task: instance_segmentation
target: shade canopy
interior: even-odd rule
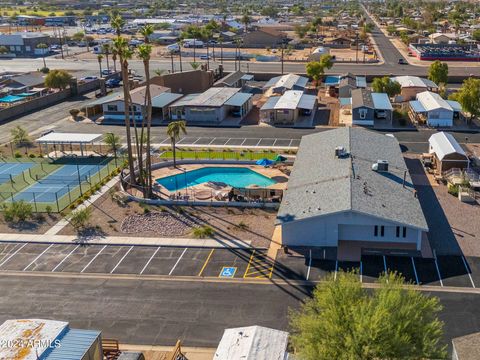
[[[258,165],[265,166],[271,165],[275,162],[266,158],[264,158],[259,160],[255,163]]]

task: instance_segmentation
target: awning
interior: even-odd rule
[[[276,105],[280,98],[280,96],[273,96],[269,98],[268,98],[266,102],[264,104],[260,109],[261,111],[270,110],[274,110]]]
[[[242,76],[241,79],[246,81],[250,81],[254,79],[254,75],[248,74],[246,74]]]
[[[163,93],[153,98],[152,99],[152,107],[158,108],[162,108],[169,105],[183,96],[182,94],[170,93]]]
[[[450,100],[446,100],[447,102],[452,108],[454,112],[460,112],[462,111],[462,107],[460,103],[456,101]]]
[[[104,135],[100,134],[95,134],[73,133],[68,133],[52,132],[43,136],[36,140],[37,143],[50,144],[68,144],[77,143],[79,144],[90,143],[98,139]]]
[[[235,94],[231,97],[225,102],[225,105],[239,107],[246,103],[252,96],[252,94],[246,93],[240,93],[240,92]]]
[[[409,102],[410,106],[415,113],[425,113],[426,111],[426,110],[423,106],[421,102],[417,100],[413,100]]]
[[[312,110],[314,109],[316,102],[316,96],[312,95],[303,94],[297,106],[297,107],[301,109]]]

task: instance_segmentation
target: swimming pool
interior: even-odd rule
[[[163,186],[170,191],[174,191],[208,182],[224,183],[230,186],[240,188],[244,188],[254,184],[260,187],[266,187],[274,184],[277,182],[270,178],[260,174],[248,168],[242,167],[205,167],[202,168],[186,172],[157,179],[156,182]]]

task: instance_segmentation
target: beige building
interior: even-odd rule
[[[427,79],[414,76],[398,76],[391,79],[397,82],[401,85],[401,93],[402,101],[408,101],[416,99],[417,94],[427,91],[438,92],[438,86],[432,81]]]
[[[154,77],[150,80],[152,84],[170,88],[173,93],[187,94],[200,93],[205,91],[213,85],[214,81],[214,75],[213,71],[195,70],[190,71],[177,72]]]
[[[243,39],[243,43],[245,47],[275,47],[283,43],[286,38],[286,34],[282,32],[275,29],[265,27],[263,28],[259,28],[253,31],[244,34]]]

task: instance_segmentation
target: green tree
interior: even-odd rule
[[[120,141],[120,137],[117,135],[113,133],[107,133],[104,138],[104,140],[105,144],[109,147],[111,151],[113,151],[115,160],[117,158],[117,154],[120,147],[121,146]]]
[[[477,29],[472,32],[472,39],[476,41],[480,41],[480,29]]]
[[[471,114],[471,118],[480,117],[480,79],[468,78],[463,83],[460,89],[455,95],[454,99],[461,104],[463,110]]]
[[[9,52],[8,48],[4,46],[0,46],[0,54],[7,54]]]
[[[67,88],[71,82],[72,81],[72,77],[67,71],[63,70],[53,70],[49,72],[45,78],[45,86],[49,88],[59,89],[63,90]]]
[[[97,59],[99,66],[100,77],[102,77],[102,61],[104,57],[102,54],[98,54],[97,57]]]
[[[107,70],[111,69],[110,68],[109,63],[109,56],[111,53],[111,45],[108,43],[106,43],[102,45],[102,51],[105,55],[106,60]]]
[[[443,84],[447,84],[448,82],[448,65],[447,63],[443,63],[438,60],[436,60],[430,65],[428,73],[428,79],[432,80],[434,82],[438,85]]]
[[[29,135],[27,131],[22,127],[18,125],[11,130],[12,142],[17,146],[27,146],[31,144],[31,140]]]
[[[120,15],[116,14],[117,15],[112,16],[111,21],[111,28],[115,30],[117,37],[120,37],[122,28],[125,26],[125,21]]]
[[[321,56],[320,61],[314,61],[307,63],[306,68],[306,72],[308,76],[312,78],[315,82],[317,87],[321,78],[324,74],[326,69],[330,69],[333,65],[333,60],[331,55],[325,54]]]
[[[47,68],[45,58],[46,50],[48,49],[48,45],[44,43],[39,43],[36,47],[36,48],[41,49],[42,56],[43,60],[44,68]]]
[[[292,342],[301,360],[340,360],[405,359],[437,359],[446,357],[446,346],[442,345],[443,324],[437,317],[442,308],[437,297],[427,296],[412,287],[405,284],[404,279],[395,273],[391,273],[379,279],[379,288],[363,289],[357,274],[339,272],[335,280],[332,276],[315,288],[312,298],[306,301],[299,312],[291,312]]]
[[[401,93],[401,85],[397,82],[392,80],[387,76],[380,78],[378,77],[373,79],[372,86],[373,91],[379,93],[384,93],[388,94],[389,97],[393,97]]]
[[[186,122],[184,121],[173,121],[168,124],[167,129],[167,134],[171,140],[171,144],[173,153],[174,167],[176,167],[176,142],[180,139],[180,135],[181,133],[185,134],[187,133],[186,128]]]
[[[394,35],[397,31],[396,27],[393,25],[388,25],[386,29],[388,33],[390,36]]]
[[[69,221],[70,223],[77,231],[84,228],[88,225],[91,218],[92,213],[91,208],[87,207],[84,207],[86,208],[76,210],[70,214]]]
[[[76,41],[80,41],[84,40],[85,34],[83,31],[81,31],[74,33],[72,36],[72,40]]]

